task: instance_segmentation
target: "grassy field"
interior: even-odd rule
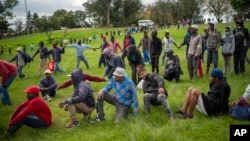
[[[71,96],[73,92],[73,86],[57,91],[57,95],[53,99],[53,101],[48,103],[53,113],[53,123],[51,127],[45,130],[35,130],[24,125],[10,140],[17,141],[45,141],[49,140],[58,141],[74,141],[78,140],[95,141],[103,140],[114,141],[159,141],[163,140],[172,141],[224,141],[229,140],[229,126],[233,124],[250,124],[248,121],[241,121],[231,118],[230,115],[223,115],[216,117],[207,117],[201,114],[196,109],[194,112],[194,119],[188,120],[179,119],[174,113],[175,118],[175,122],[170,122],[164,112],[162,107],[152,107],[150,116],[145,117],[143,110],[143,95],[142,90],[138,89],[137,92],[139,99],[139,115],[136,117],[129,113],[129,118],[117,124],[113,124],[115,112],[115,108],[105,102],[104,108],[106,116],[106,120],[100,123],[94,124],[82,119],[82,114],[77,116],[82,125],[72,129],[65,129],[64,127],[69,121],[68,112],[58,108],[59,102]],[[39,58],[37,55],[34,62],[24,68],[24,73],[29,76],[25,79],[16,78],[9,90],[12,103],[12,106],[4,107],[0,104],[0,140],[4,140],[2,137],[7,126],[11,115],[13,111],[22,101],[26,100],[25,94],[21,91],[30,85],[36,85],[42,77],[37,77]],[[201,89],[205,94],[208,90],[209,77],[208,75],[193,81],[189,80],[185,55],[185,47],[178,49],[174,47],[175,54],[179,55],[181,61],[181,65],[184,72],[179,83],[164,81],[169,94],[168,100],[173,112],[178,111],[183,102],[186,90],[191,86]],[[244,93],[246,87],[249,83],[250,71],[250,64],[246,64],[246,70],[245,74],[236,75],[232,74],[226,78],[231,86],[231,92],[230,101],[234,101]],[[62,61],[59,66],[66,71],[65,73],[57,74],[53,76],[57,81],[60,84],[69,79],[66,75],[75,69],[76,64],[75,49],[66,49],[65,53],[62,57]],[[86,50],[85,54],[89,62],[90,68],[88,71],[82,62],[80,65],[85,73],[96,75],[102,77],[105,68],[98,68],[98,62],[100,54],[100,50],[94,51],[90,50]],[[123,30],[124,29],[73,29],[68,31],[67,35],[67,39],[74,38],[80,38],[92,35],[96,33],[100,34],[109,31]],[[6,46],[10,45],[14,48],[11,56],[5,51],[4,55],[0,57],[7,60],[14,56],[16,47],[18,43],[26,45],[28,41],[27,36],[22,36],[18,37],[5,39],[0,40],[0,45]],[[171,28],[158,30],[158,36],[162,39],[164,36],[164,31],[169,30],[171,35],[179,46],[181,43],[186,32],[186,29],[177,30],[176,26]],[[40,41],[44,41],[49,49],[53,47],[47,39],[45,34],[32,34],[30,37],[31,43],[36,44]],[[105,82],[98,83],[93,82],[91,83],[96,93],[105,85]],[[64,39],[64,31],[55,31],[52,36],[55,39]],[[228,24],[219,24],[218,29],[223,33],[225,26],[235,27],[233,22]],[[133,33],[137,45],[143,33]],[[220,48],[219,67],[224,69],[223,61]],[[94,47],[100,47],[101,40],[90,43]],[[203,28],[208,25],[199,25],[199,33],[203,33]],[[115,37],[122,45],[123,36],[123,35]],[[132,72],[127,64],[126,71],[130,77]],[[146,68],[150,73],[151,67],[147,63]],[[94,118],[96,115],[95,110],[90,118]],[[160,66],[160,72],[163,71],[164,66]],[[246,26],[250,29],[250,24],[246,22]],[[203,63],[203,70],[205,70],[206,63]],[[34,51],[30,52],[27,46],[28,52],[33,55]]]

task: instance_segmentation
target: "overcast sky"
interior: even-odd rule
[[[32,14],[36,12],[40,17],[44,15],[52,16],[53,12],[59,9],[64,9],[68,11],[71,10],[75,11],[76,10],[84,10],[82,4],[88,0],[26,0],[27,4],[27,10],[28,12],[30,9],[31,13]],[[14,15],[21,19],[25,18],[26,13],[25,12],[25,0],[19,0],[19,4],[15,7],[14,7],[13,11]],[[143,4],[151,3],[155,1],[156,0],[142,0]]]

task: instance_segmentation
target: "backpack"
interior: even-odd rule
[[[22,55],[24,59],[25,64],[29,63],[34,60],[32,58],[28,53],[27,53],[23,52]]]

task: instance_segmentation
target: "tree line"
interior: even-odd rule
[[[61,9],[56,10],[51,16],[44,15],[40,16],[39,13],[32,13],[32,11],[28,11],[26,21],[24,24],[21,19],[16,19],[13,24],[8,21],[16,16],[12,12],[13,8],[19,4],[19,0],[5,0],[0,2],[0,38],[5,33],[10,32],[14,32],[18,34],[26,33],[29,28],[30,33],[39,32],[44,32],[50,38],[52,31],[63,28],[65,31],[65,37],[68,28],[91,27],[91,26],[100,27],[122,27],[126,26],[137,25],[137,21],[141,19],[150,19],[159,25],[169,23],[176,24],[178,20],[185,19],[191,19],[194,21],[198,21],[203,20],[203,15],[206,13],[213,13],[218,22],[222,22],[222,17],[239,16],[245,18],[250,18],[250,0],[209,0],[211,1],[203,0],[157,0],[153,3],[145,5],[142,4],[142,0],[89,0],[82,4],[84,10],[68,11]],[[15,29],[9,29],[10,25],[14,25]]]

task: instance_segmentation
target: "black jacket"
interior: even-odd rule
[[[133,64],[137,66],[138,65],[142,65],[144,64],[142,58],[140,51],[137,49],[135,45],[132,45],[128,46],[126,50],[127,50],[127,56],[129,64],[131,65]]]
[[[150,55],[156,56],[155,55],[161,56],[160,55],[162,51],[162,44],[161,40],[157,37],[153,37],[155,38],[152,38],[150,49]]]
[[[146,77],[145,81],[144,79],[143,88],[143,92],[145,93],[158,94],[158,89],[160,88],[164,88],[166,96],[168,95],[168,94],[164,86],[164,81],[160,76],[155,73],[149,73]]]
[[[203,93],[202,97],[204,104],[204,106],[208,115],[214,115],[220,113],[228,113],[229,111],[229,105],[228,107],[229,98],[231,90],[231,89],[225,78],[223,78],[217,82],[209,85],[210,89],[208,92],[207,96],[206,97]]]

